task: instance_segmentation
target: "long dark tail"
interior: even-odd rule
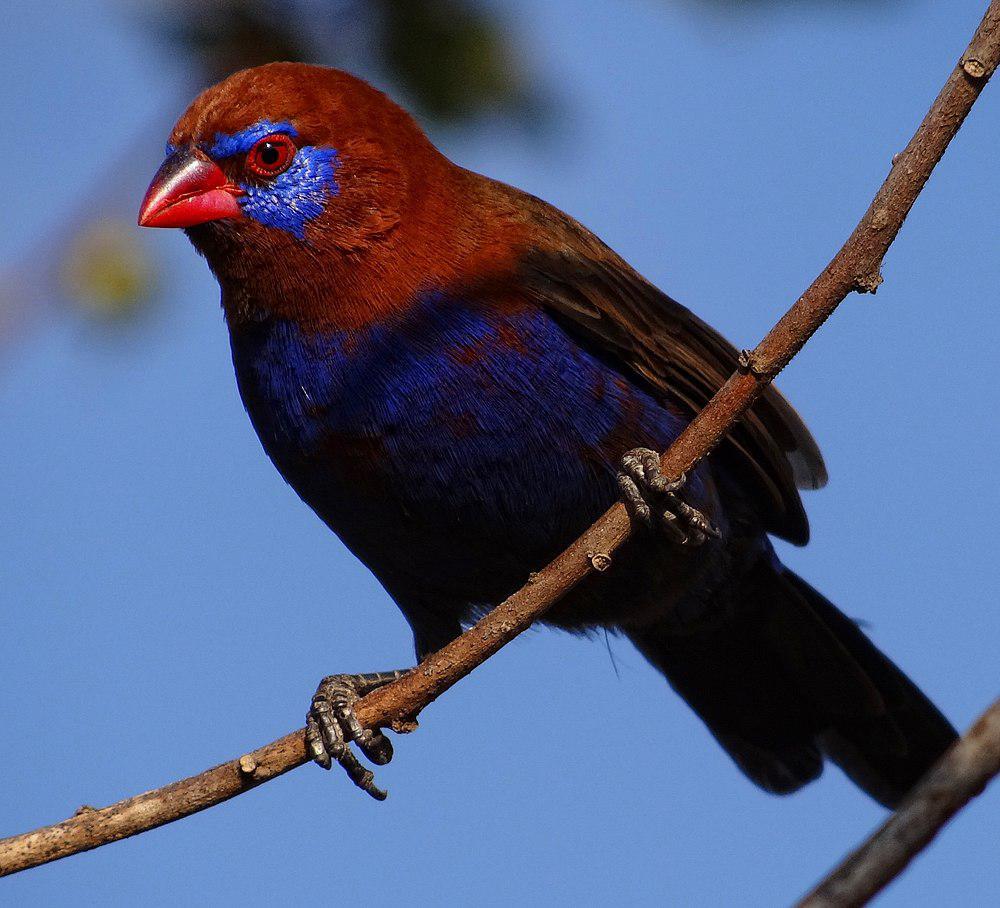
[[[861,788],[886,807],[894,807],[957,737],[954,729],[924,694],[862,633],[858,626],[809,585],[789,570],[762,563],[747,579],[736,615],[724,624],[694,636],[680,635],[663,627],[629,633],[638,648],[698,714],[744,773],[762,788],[775,793],[791,793],[820,775],[825,754]]]

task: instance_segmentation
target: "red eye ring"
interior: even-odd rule
[[[290,137],[284,134],[278,133],[265,136],[256,142],[247,154],[246,167],[252,173],[261,177],[274,177],[288,169],[294,159],[297,149]]]

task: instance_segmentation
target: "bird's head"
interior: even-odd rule
[[[359,79],[339,70],[293,63],[276,63],[238,72],[200,94],[176,125],[168,141],[166,159],[153,179],[139,211],[139,225],[151,227],[182,227],[223,283],[262,279],[277,268],[286,276],[280,293],[288,294],[296,269],[317,258],[336,270],[335,258],[357,258],[367,251],[388,245],[394,232],[414,207],[425,207],[418,187],[432,185],[453,166],[429,142],[412,118],[386,96]]]

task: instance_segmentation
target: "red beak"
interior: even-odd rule
[[[206,222],[224,218],[238,218],[244,216],[236,198],[244,191],[230,183],[221,169],[199,151],[192,149],[181,149],[168,156],[155,175],[144,198],[139,211],[138,224],[144,227],[189,227]]]

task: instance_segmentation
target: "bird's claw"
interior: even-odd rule
[[[646,497],[655,497],[662,510],[658,515],[660,524],[670,539],[678,545],[699,546],[709,538],[720,538],[721,533],[704,514],[684,501],[680,494],[687,480],[683,474],[674,481],[662,475],[658,453],[648,448],[635,448],[622,457],[618,481],[624,504],[633,520],[653,526],[653,510]]]
[[[403,676],[406,670],[355,675],[331,675],[321,681],[313,697],[306,721],[306,745],[312,760],[325,769],[330,769],[335,761],[342,766],[353,783],[377,800],[385,800],[387,792],[374,785],[374,773],[361,763],[349,746],[354,741],[366,757],[375,765],[385,765],[392,759],[393,749],[390,740],[378,729],[366,729],[360,723],[354,710],[354,704],[364,695]]]

